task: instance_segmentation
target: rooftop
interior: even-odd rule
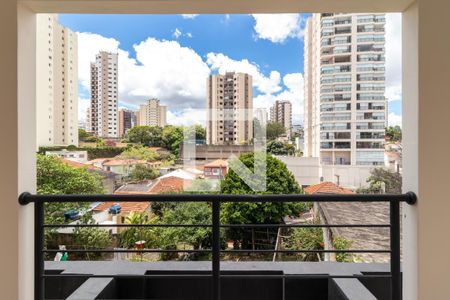
[[[95,207],[94,206],[93,211],[99,212],[107,210],[113,205],[117,204],[121,206],[121,213],[126,215],[132,212],[137,212],[142,213],[148,211],[150,207],[150,202],[127,202],[123,201],[121,202],[113,203],[109,202],[105,202],[101,203]]]
[[[330,182],[322,182],[322,183],[310,186],[305,188],[304,190],[306,194],[355,194],[352,190],[345,188],[339,186],[334,183]]]

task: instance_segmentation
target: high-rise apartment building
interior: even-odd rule
[[[314,14],[307,22],[305,37],[305,90],[305,156],[320,157],[321,164],[344,165],[384,165],[384,140],[387,115],[387,104],[385,93],[385,14],[328,14]]]
[[[136,119],[136,112],[134,111],[129,110],[125,109],[119,109],[119,137],[121,138],[125,136],[131,128],[137,126]]]
[[[111,138],[119,138],[118,117],[118,54],[102,51],[95,56],[95,61],[91,63],[91,89],[90,126],[88,126],[91,132],[100,137]]]
[[[77,35],[72,31],[64,27],[59,24],[57,15],[51,14],[37,14],[37,60],[36,73],[37,125],[37,145],[42,146],[65,145],[78,145],[78,56]]]
[[[216,145],[229,144],[247,144],[253,139],[253,103],[252,76],[244,73],[228,72],[224,75],[217,74],[207,77],[207,88],[207,143]]]
[[[284,100],[277,100],[274,104],[270,109],[270,118],[271,122],[274,122],[282,124],[284,126],[285,130],[287,136],[290,137],[292,132],[292,105],[290,101]]]
[[[149,99],[146,104],[140,105],[139,116],[139,125],[144,126],[157,126],[162,127],[166,126],[166,106],[160,105],[160,100],[156,99]]]

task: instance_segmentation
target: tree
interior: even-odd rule
[[[47,156],[38,154],[37,159],[37,194],[101,194],[105,191],[103,187],[102,178],[97,174],[89,172],[87,168],[73,168],[67,165],[58,158],[51,156]],[[45,213],[46,222],[51,223],[60,223],[64,222],[64,212],[71,209],[80,210],[88,208],[89,203],[47,203],[45,209]]]
[[[401,141],[402,139],[402,131],[401,127],[397,125],[398,126],[390,126],[386,128],[386,139],[393,142]]]
[[[160,228],[159,235],[161,238],[162,243],[161,245],[163,249],[177,249],[177,246],[185,244],[191,245],[193,249],[210,249],[212,245],[212,231],[210,227],[168,227],[164,228]],[[209,204],[204,202],[182,202],[176,204],[172,209],[165,209],[160,220],[160,224],[167,224],[206,225],[211,224],[211,208]],[[184,256],[184,259],[193,260],[197,260],[205,255],[193,253],[193,254]],[[226,246],[224,240],[222,240],[222,247]]]
[[[299,203],[245,202],[227,202],[222,204],[221,215],[223,224],[281,224],[284,216],[296,215],[303,211],[309,210],[309,206],[303,203]],[[270,155],[267,155],[266,160],[267,188],[264,194],[301,194],[303,192],[293,176],[284,163]],[[224,194],[257,194],[234,172],[232,167],[233,161],[230,161],[230,170],[221,183],[221,189]],[[253,235],[247,231],[236,229],[229,229],[227,232],[227,237],[235,241],[235,248],[240,240],[243,247],[254,244]],[[254,159],[254,155],[262,155],[259,153],[254,154],[244,154],[240,156],[239,160],[248,168],[253,171]],[[259,178],[255,180],[265,180],[265,178]]]
[[[66,164],[57,157],[37,154],[37,190],[38,194],[101,194],[105,191],[102,183],[102,179],[99,175],[89,172],[87,168],[73,168]],[[92,223],[93,219],[89,211],[89,203],[82,202],[80,203],[46,203],[44,213],[45,223],[50,224],[58,224],[65,223],[64,212],[71,210],[76,210],[83,214],[81,218],[81,223]],[[111,238],[107,232],[98,228],[77,228],[74,232],[74,242],[77,248],[82,247],[85,249],[104,248],[110,244]],[[57,233],[53,230],[46,230],[45,243],[49,243],[51,238]],[[90,259],[101,257],[98,255],[94,255],[87,253],[84,258]]]
[[[74,232],[74,243],[85,250],[104,249],[108,247],[111,243],[112,239],[109,233],[103,229],[98,228],[78,227]],[[103,254],[97,253],[91,253],[87,252],[82,255],[85,259],[89,260],[93,259],[93,260],[101,258]]]
[[[133,147],[127,148],[126,150],[121,153],[118,157],[122,159],[130,159],[145,160],[151,162],[156,161],[160,159],[160,155],[155,151],[146,147],[142,146],[135,146]]]
[[[91,135],[87,133],[86,130],[80,128],[79,130],[78,128],[78,137],[80,141],[85,141],[86,138],[90,136]]]
[[[180,146],[183,141],[184,137],[183,128],[178,126],[166,125],[162,131],[162,145],[167,149],[177,156],[179,155],[179,150]]]
[[[122,231],[119,235],[119,243],[121,247],[128,248],[134,248],[137,241],[145,241],[145,246],[148,248],[158,247],[159,243],[159,238],[154,228],[150,227],[130,227]],[[140,225],[155,224],[156,219],[152,219],[148,220],[148,216],[145,214],[135,212],[131,212],[125,219],[125,224],[136,225]]]
[[[311,227],[309,228],[294,228],[289,230],[289,233],[287,238],[283,240],[283,247],[287,250],[324,250],[323,229],[319,227]],[[332,245],[335,250],[349,250],[351,246],[351,242],[341,236],[333,237]],[[303,261],[318,261],[319,259],[323,260],[323,255],[319,255],[316,253],[307,252],[303,253],[291,254]],[[352,254],[344,252],[336,254],[336,262],[348,262],[352,261]],[[315,220],[314,222],[310,222],[309,224],[320,224],[319,220]]]
[[[160,174],[158,170],[153,168],[147,167],[148,166],[138,164],[135,167],[131,172],[129,176],[128,180],[133,181],[137,181],[137,182],[145,180],[151,180],[156,178],[160,176]]]
[[[285,133],[285,128],[281,123],[273,122],[269,122],[266,127],[266,132],[268,141],[269,140],[274,140],[280,136]]]
[[[390,194],[401,194],[402,190],[402,177],[400,173],[395,172],[382,168],[375,168],[371,170],[371,174],[367,181],[369,184],[369,188],[361,188],[356,191],[359,193],[383,193],[383,183],[384,187],[385,193]]]
[[[295,147],[291,144],[284,143],[280,141],[278,141],[272,140],[274,141],[270,141],[267,145],[267,152],[274,155],[294,155],[295,153]]]
[[[128,140],[133,143],[137,143],[148,146],[153,146],[157,147],[162,146],[162,139],[161,139],[163,128],[156,126],[137,126],[130,129],[128,133]]]
[[[200,125],[197,124],[193,126],[193,127],[195,131],[195,137],[197,142],[203,141],[201,142],[206,142],[206,129]]]

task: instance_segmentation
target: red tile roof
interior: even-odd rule
[[[74,161],[61,158],[59,158],[62,162],[69,166],[70,166],[74,168],[86,168],[90,170],[100,170],[102,169],[95,166],[88,164],[86,164]]]
[[[150,206],[150,202],[116,202],[118,203],[110,202],[104,202],[92,209],[95,211],[103,211],[107,210],[113,205],[117,204],[121,206],[121,214],[128,214],[131,212],[137,212],[142,213],[148,211]]]
[[[310,186],[305,188],[304,190],[306,194],[355,194],[352,190],[337,186],[335,183],[329,182],[322,182],[322,183]]]
[[[192,182],[191,180],[183,179],[178,177],[170,176],[169,177],[161,178],[149,189],[148,193],[153,194],[176,193],[183,192],[186,184],[186,186],[190,186]]]
[[[228,162],[226,160],[218,159],[214,161],[206,164],[205,163],[204,167],[228,167]]]

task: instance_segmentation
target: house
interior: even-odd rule
[[[203,166],[204,168],[204,174],[205,178],[214,179],[223,179],[228,172],[228,163],[226,160],[218,159],[214,161],[209,163],[208,163]]]
[[[100,168],[106,171],[110,171],[119,174],[123,176],[129,176],[134,168],[138,165],[143,165],[150,168],[158,168],[163,164],[159,161],[149,162],[145,160],[130,159],[106,158],[99,158],[87,162],[87,164],[90,164]]]
[[[187,188],[191,186],[193,180],[188,178],[184,178],[175,176],[163,176],[151,181],[145,181],[137,183],[128,183],[122,186],[113,193],[116,194],[125,195],[136,194],[160,194],[181,193]]]
[[[320,218],[320,222],[325,225],[336,224],[389,224],[389,204],[377,202],[316,202],[314,206],[315,219]],[[323,228],[324,242],[324,249],[334,249],[333,244],[333,240],[337,237],[341,237],[351,242],[351,248],[357,250],[374,249],[378,250],[389,249],[389,228],[367,228],[355,230],[354,228],[344,227]],[[305,193],[310,194],[334,194],[338,195],[355,194],[352,190],[340,187],[331,182],[324,182],[319,184],[310,186],[304,189]],[[389,255],[385,253],[358,253],[353,256],[358,260],[369,263],[384,263],[389,262]],[[325,254],[325,260],[331,261],[335,261],[335,254]]]
[[[94,221],[98,224],[105,225],[110,225],[111,223],[112,227],[102,227],[114,234],[120,233],[122,231],[127,228],[119,227],[115,227],[114,225],[126,223],[126,219],[131,213],[150,214],[150,202],[130,202],[122,201],[117,203],[109,202],[105,202],[99,203],[94,207],[92,208],[93,216]]]
[[[57,156],[57,157],[81,163],[84,163],[88,161],[88,155],[87,151],[70,151],[66,149],[61,149],[63,150],[55,151],[47,151],[46,150],[45,155],[50,156]]]
[[[100,175],[102,178],[103,187],[106,189],[106,193],[110,193],[109,194],[113,193],[116,187],[117,183],[120,179],[118,174],[110,171],[106,171],[96,166],[65,159],[61,159],[65,164],[70,166],[74,168],[86,168],[91,172]]]
[[[396,143],[390,143],[385,145],[385,166],[392,171],[401,173],[402,171],[402,144],[398,142]]]

